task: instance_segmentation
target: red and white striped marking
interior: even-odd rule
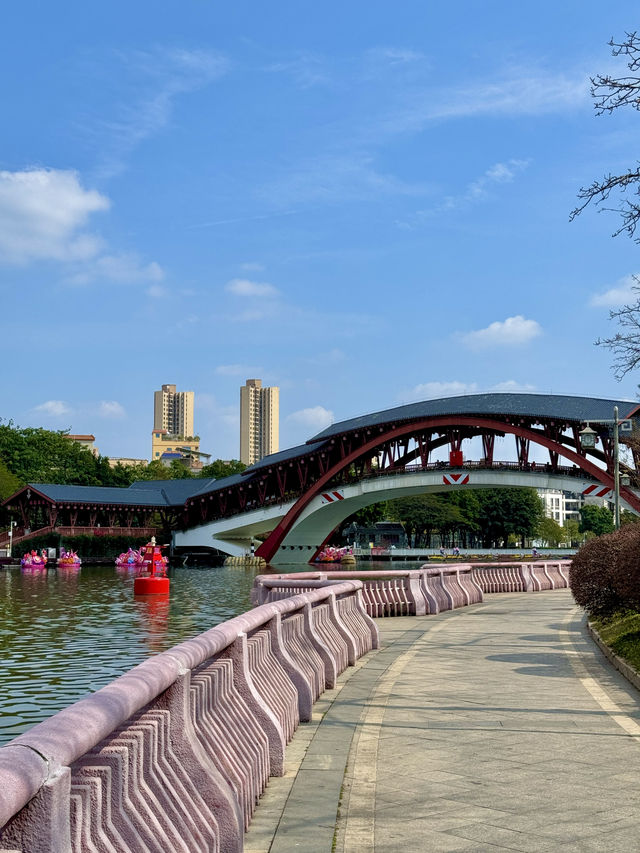
[[[604,498],[610,495],[612,490],[608,487],[595,484],[592,484],[582,491],[583,496],[588,496],[593,497]]]
[[[469,483],[470,478],[468,474],[459,473],[461,474],[443,474],[443,483],[447,485],[465,485]]]
[[[321,504],[327,504],[332,503],[338,501],[344,500],[344,494],[343,490],[337,490],[321,494]]]

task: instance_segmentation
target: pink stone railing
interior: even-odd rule
[[[97,692],[67,708],[0,748],[0,848],[25,853],[146,851],[150,853],[216,851],[231,853],[242,850],[244,833],[270,776],[283,775],[285,747],[300,721],[310,720],[313,703],[347,666],[378,645],[378,629],[362,605],[362,583],[351,579],[341,582],[319,581],[298,594],[266,603],[146,661]]]
[[[566,561],[537,561],[533,562],[504,564],[474,564],[473,576],[476,582],[485,593],[514,592],[533,592],[565,588],[569,588],[569,577],[570,563]]]
[[[542,561],[526,563],[494,564],[487,563],[459,564],[448,566],[430,566],[426,564],[417,570],[362,571],[350,570],[260,575],[255,578],[251,601],[257,604],[284,599],[294,593],[301,593],[317,584],[330,580],[336,582],[346,579],[357,579],[363,583],[362,599],[368,614],[375,618],[387,616],[435,614],[481,602],[485,593],[532,592],[569,587],[569,564],[565,561]]]

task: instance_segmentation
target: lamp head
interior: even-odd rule
[[[594,430],[587,424],[579,433],[581,446],[585,449],[591,449],[595,448],[598,436],[597,432]]]

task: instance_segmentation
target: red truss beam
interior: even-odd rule
[[[371,453],[395,438],[437,430],[446,432],[448,427],[454,430],[464,427],[504,434],[510,434],[546,447],[552,460],[560,455],[568,459],[594,478],[610,488],[614,487],[612,474],[601,469],[583,454],[578,453],[561,443],[562,433],[553,423],[544,425],[543,431],[535,430],[528,426],[487,418],[441,416],[402,426],[395,426],[387,432],[381,431],[345,457],[324,468],[322,475],[294,504],[267,539],[258,549],[256,553],[268,562],[277,551],[289,531],[304,509],[326,486],[330,480],[366,453]],[[624,499],[640,513],[640,501],[629,489],[622,489]],[[553,432],[554,438],[550,437],[549,432]]]

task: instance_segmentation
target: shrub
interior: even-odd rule
[[[640,562],[640,526],[628,525],[618,531],[591,539],[579,549],[572,562],[571,573],[571,587],[576,603],[595,616],[606,616],[625,608],[640,609],[640,573],[638,569]]]

